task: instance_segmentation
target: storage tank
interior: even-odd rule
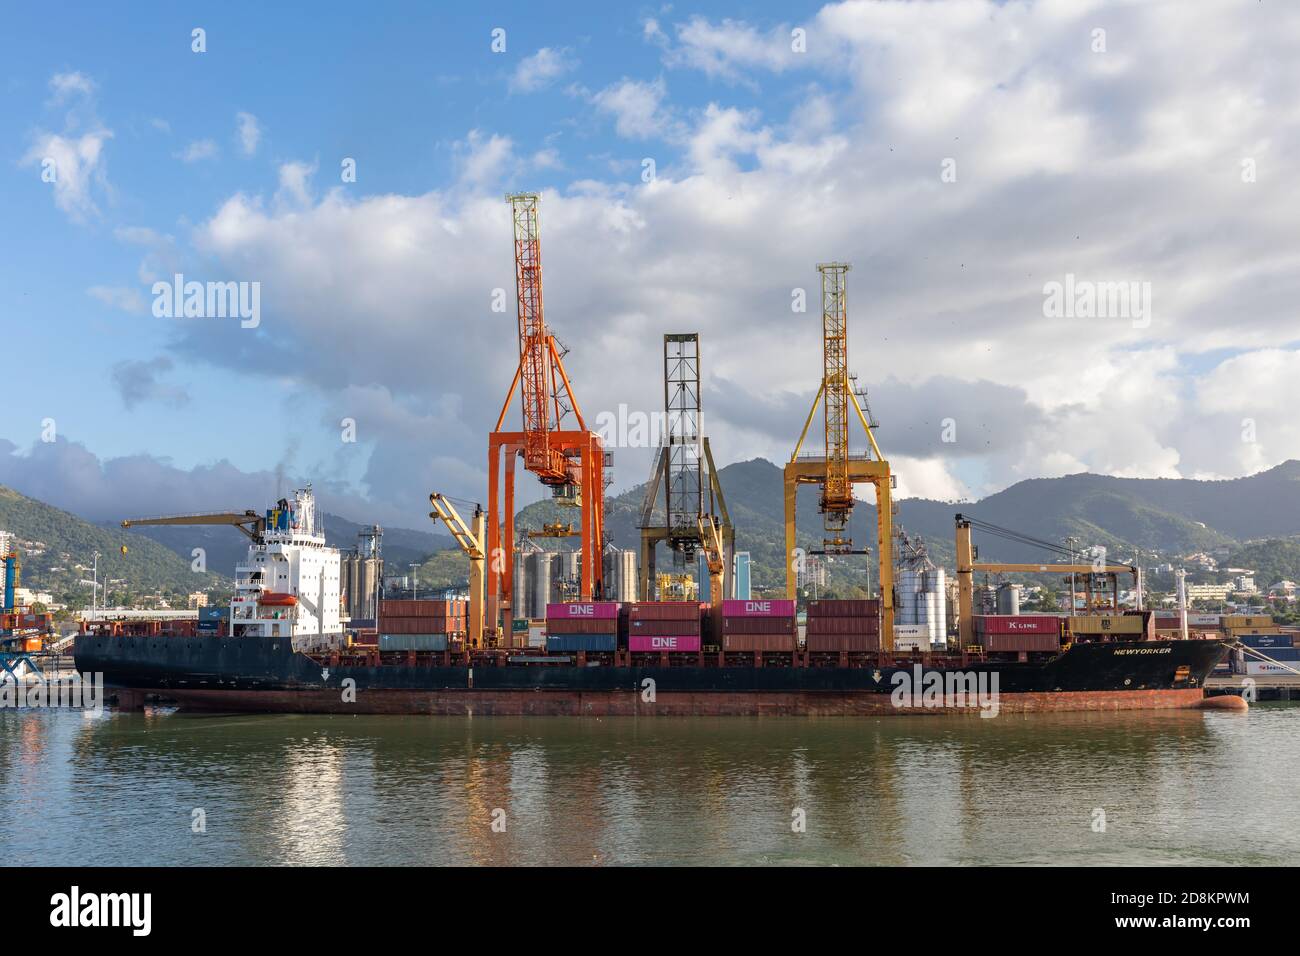
[[[609,547],[604,554],[604,571],[605,599],[625,603],[635,602],[637,598],[637,588],[638,554],[634,551]]]
[[[514,555],[511,614],[514,619],[533,617],[529,586],[531,579],[528,563],[529,553],[524,551],[516,551]]]
[[[750,600],[752,592],[751,569],[750,552],[735,552],[734,581],[735,598],[741,600]]]
[[[1019,584],[1004,583],[998,588],[996,605],[998,615],[1006,615],[1017,616],[1020,612],[1020,600],[1021,588]]]
[[[528,576],[530,583],[530,602],[528,615],[518,615],[531,618],[544,617],[546,605],[555,601],[553,596],[555,589],[552,585],[552,565],[555,555],[550,552],[536,552],[528,556],[527,561]]]

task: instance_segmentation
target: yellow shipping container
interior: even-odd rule
[[[1240,628],[1253,628],[1270,627],[1274,624],[1271,615],[1224,615],[1221,620],[1221,626],[1228,631]]]
[[[1143,618],[1139,615],[1107,616],[1085,615],[1066,619],[1069,627],[1073,633],[1088,634],[1130,634],[1139,635],[1143,633]]]

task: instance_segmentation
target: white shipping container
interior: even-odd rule
[[[929,637],[930,630],[928,624],[896,624],[894,628],[895,637],[896,641],[901,638],[910,637]]]
[[[925,651],[930,649],[930,641],[928,633],[919,636],[911,637],[899,637],[896,629],[894,645],[896,650],[908,651],[915,650],[921,650]]]
[[[546,647],[546,633],[544,624],[530,624],[528,635],[528,647]]]
[[[1294,662],[1288,662],[1287,666],[1255,660],[1250,660],[1245,663],[1245,673],[1250,676],[1294,674],[1296,670],[1300,670]]]
[[[1216,614],[1195,613],[1188,613],[1187,618],[1189,626],[1205,626],[1214,627],[1219,625],[1220,621],[1220,615]]]

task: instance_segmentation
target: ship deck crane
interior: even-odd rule
[[[854,550],[846,531],[855,500],[852,488],[857,483],[870,483],[876,488],[877,546],[881,608],[881,646],[886,652],[893,649],[894,607],[893,559],[892,555],[893,479],[888,462],[882,456],[853,378],[848,371],[846,274],[852,268],[846,262],[819,263],[823,320],[823,376],[797,444],[783,472],[787,599],[797,597],[796,530],[797,487],[801,484],[817,484],[820,489],[819,510],[823,516],[824,536],[822,553],[837,554],[866,553]],[[824,408],[824,455],[800,455],[800,451],[820,404]],[[863,455],[850,452],[850,408],[864,431],[871,450]]]
[[[1105,575],[1110,581],[1114,607],[1118,606],[1117,574],[1126,573],[1134,576],[1138,606],[1143,605],[1141,569],[1134,565],[1110,564],[1103,562],[1077,563],[1073,560],[1076,552],[1059,545],[959,514],[955,515],[959,629],[961,646],[966,647],[973,643],[974,572],[1004,573]],[[972,542],[972,526],[982,532],[1021,544],[1044,549],[1068,559],[1068,563],[1040,563],[976,562],[977,551]],[[1071,593],[1071,607],[1075,601]]]
[[[514,565],[514,500],[516,459],[523,456],[525,469],[551,488],[555,502],[581,508],[581,600],[588,600],[603,593],[603,508],[606,456],[600,435],[588,430],[562,362],[562,353],[544,319],[537,193],[507,195],[513,211],[519,348],[518,366],[488,443],[487,550],[494,556],[487,570],[487,627],[494,640],[502,626],[502,613],[511,611]],[[516,389],[520,393],[523,429],[519,431],[501,430]],[[578,428],[566,430],[559,426],[571,412]]]
[[[137,526],[195,525],[227,525],[235,527],[256,543],[262,542],[266,531],[266,518],[253,510],[242,512],[197,513],[123,520],[120,526],[125,529]]]
[[[718,588],[710,586],[709,599],[714,604],[733,595],[732,564],[734,553],[734,530],[707,437],[702,432],[700,353],[698,332],[664,334],[665,438],[655,457],[642,506],[639,527],[641,535],[639,594],[643,600],[653,600],[652,585],[657,582],[655,553],[659,542],[666,542],[671,550],[689,560],[716,537],[722,570]],[[656,516],[661,486],[663,490],[663,521]]]
[[[486,553],[484,543],[484,515],[482,507],[475,503],[471,526],[467,525],[451,501],[444,495],[432,492],[428,498],[433,509],[429,516],[436,521],[441,520],[447,527],[457,544],[470,559],[468,615],[468,625],[469,647],[476,648],[484,639],[484,619],[485,605],[484,582],[484,568]]]

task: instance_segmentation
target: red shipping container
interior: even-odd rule
[[[727,634],[722,637],[721,643],[723,651],[736,652],[789,652],[795,650],[795,641],[793,635],[751,634]]]
[[[549,633],[564,634],[614,634],[618,632],[618,623],[617,618],[600,620],[584,619],[546,618],[546,629]]]
[[[547,603],[545,618],[549,619],[605,620],[617,620],[620,606],[617,602],[574,602],[572,603]]]
[[[779,634],[795,634],[795,621],[793,617],[723,617],[722,622],[722,633]]]
[[[788,617],[793,618],[795,614],[795,601],[782,599],[778,600],[741,600],[723,600],[721,613],[725,617],[749,618],[758,617]]]
[[[407,617],[463,616],[466,612],[466,602],[458,599],[444,600],[424,600],[402,599],[398,600],[385,600],[380,603],[380,614],[384,616]]]
[[[806,649],[810,652],[820,653],[846,651],[851,652],[872,652],[880,650],[879,634],[825,634],[821,635],[809,634],[806,638]]]
[[[1053,651],[1059,650],[1059,636],[1052,634],[1017,633],[1019,634],[991,634],[977,635],[977,641],[989,652]]]
[[[629,615],[631,620],[687,620],[698,619],[701,615],[701,606],[694,602],[638,602],[630,605]]]
[[[658,636],[644,635],[629,635],[629,650],[635,652],[671,651],[686,652],[698,652],[701,647],[701,639],[699,635]]]
[[[1018,616],[998,615],[975,617],[974,622],[977,633],[1008,635],[1018,634],[1059,635],[1061,619],[1053,616],[1039,615],[1022,615]]]
[[[688,634],[698,634],[702,631],[699,618],[692,620],[631,620],[627,632],[632,635],[643,635],[666,636]]]
[[[824,617],[814,618],[810,617],[807,621],[806,634],[879,634],[879,620],[873,617]]]
[[[825,599],[808,602],[808,618],[826,616],[836,617],[841,616],[878,616],[880,608],[880,603],[878,599]]]

